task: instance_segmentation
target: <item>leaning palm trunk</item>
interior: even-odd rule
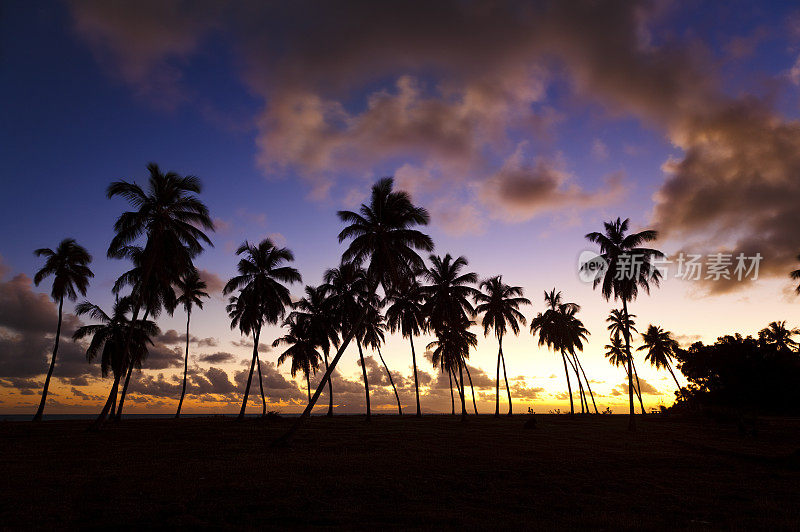
[[[625,318],[625,331],[624,336],[626,349],[628,370],[629,398],[629,423],[628,427],[630,431],[635,431],[635,417],[633,397],[633,378],[632,359],[630,347],[630,332],[628,323],[629,319],[626,299],[622,298],[624,318]]]
[[[311,399],[310,384],[310,380],[309,371],[305,371],[305,373],[307,384],[307,390],[309,402]]]
[[[262,417],[266,417],[266,403],[264,391],[262,374],[260,364],[260,359],[257,355],[256,364],[257,362],[259,381],[260,389],[260,393],[262,401]]]
[[[667,364],[667,366],[666,366],[675,381],[679,391],[681,388],[681,386],[678,381],[675,375],[673,370],[670,365],[671,364]]]
[[[413,339],[413,335],[410,335],[409,338],[411,346],[412,356],[412,361],[414,376],[414,380],[417,410],[416,415],[417,417],[421,417],[421,412],[419,396],[419,390],[418,381],[416,360]]]
[[[41,421],[42,419],[50,382],[54,369],[56,357],[59,345],[60,334],[62,323],[63,295],[59,300],[58,321],[57,328],[51,362],[43,388],[42,395],[39,406],[35,415],[32,421]]]
[[[567,362],[566,356],[562,349],[561,355],[562,353],[562,358],[564,365],[565,374],[568,386],[568,392],[570,403],[570,415],[574,417],[574,404],[572,394],[571,385],[569,377]]]
[[[574,355],[577,364],[583,376],[585,382],[586,382],[589,393],[592,400],[596,415],[599,413],[596,404],[590,385],[589,381],[587,377],[580,361],[576,354]],[[588,410],[588,403],[587,408]]]
[[[367,373],[362,349],[361,344],[358,338],[356,340],[360,358],[363,377],[365,389],[366,403],[366,420],[369,421],[371,420],[371,412],[370,403],[369,386]]]
[[[459,359],[458,367],[459,365],[460,389],[461,412],[461,417],[462,421],[466,421],[467,413],[465,399],[465,394],[463,374],[463,365]]]
[[[641,386],[635,364],[632,360],[631,363],[636,381],[636,388],[638,400],[639,400],[642,413],[642,416],[646,414],[642,399]]]
[[[386,371],[389,380],[394,392],[396,399],[398,407],[399,415],[403,416],[402,415],[402,408],[398,393],[393,381],[390,371],[383,358],[379,347],[376,346],[377,351],[380,359]]]
[[[258,356],[258,347],[260,336],[260,325],[254,335],[254,344],[253,353],[244,395],[242,406],[239,414],[236,421],[240,421],[244,419],[252,378]]]
[[[332,384],[331,379],[328,380],[329,398],[329,406],[327,414],[328,418],[333,416],[333,397]],[[328,361],[328,352],[323,351],[325,366],[327,372],[329,366]],[[309,402],[310,400],[310,387],[309,389]]]
[[[501,348],[501,356],[503,371],[504,379],[507,391],[509,403],[509,410],[507,415],[512,416],[512,402],[509,383],[508,381],[504,356]]]
[[[188,366],[189,342],[189,329],[191,310],[187,310],[186,344],[184,364],[184,370],[182,388],[180,399],[175,418],[178,419],[180,416],[181,410],[185,395],[186,389]]]
[[[580,378],[580,375],[576,366],[574,360],[567,356],[567,359],[571,368],[572,368],[575,373],[578,385],[579,397],[581,410],[581,414],[584,414],[586,411],[584,407],[585,397],[582,382]],[[588,404],[587,407],[588,410]]]
[[[451,415],[455,415],[455,406],[453,388],[453,382],[452,373],[448,369],[448,374],[450,390],[451,398]]]
[[[499,346],[497,362],[496,383],[496,406],[495,417],[499,417],[499,387],[500,369],[502,353],[502,336],[498,336]]]
[[[474,410],[476,415],[478,415],[478,413],[475,395],[473,383],[471,379],[471,376],[468,365],[464,362],[464,367],[466,370],[467,376],[470,384],[472,396]]]
[[[112,410],[112,419],[116,422],[121,421],[121,417],[128,388],[132,374],[133,368],[132,362],[129,362],[127,371],[126,376],[120,397],[119,404],[115,414]]]

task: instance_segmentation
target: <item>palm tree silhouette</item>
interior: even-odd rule
[[[605,344],[605,356],[611,364],[617,367],[623,366],[627,373],[627,355],[625,351],[625,347],[620,335],[618,334],[612,334],[610,337],[610,344]]]
[[[231,328],[238,326],[243,334],[253,333],[254,339],[254,348],[242,405],[238,420],[244,419],[245,412],[254,369],[258,359],[258,348],[261,330],[264,324],[276,324],[284,317],[286,307],[292,304],[289,288],[283,283],[301,282],[301,275],[296,269],[283,264],[294,261],[294,254],[287,248],[277,248],[270,239],[266,238],[256,245],[246,241],[237,249],[236,254],[241,257],[237,266],[238,275],[230,279],[223,289],[223,294],[227,295],[239,289],[239,296],[231,297],[228,312],[231,319]],[[263,380],[261,376],[260,362],[258,362],[259,382],[262,392],[262,415],[266,416],[266,403],[263,393]]]
[[[792,279],[797,281],[800,280],[800,269],[798,269],[791,271],[789,275]],[[800,294],[800,283],[795,289],[796,293]],[[800,253],[797,257],[797,260],[800,260]]]
[[[680,391],[681,387],[675,375],[671,366],[671,360],[675,352],[678,348],[678,342],[671,337],[671,333],[651,324],[642,336],[643,344],[636,350],[648,350],[644,359],[657,369],[667,368]]]
[[[293,304],[294,309],[290,314],[289,318],[308,320],[315,346],[322,349],[326,371],[329,365],[328,359],[331,346],[339,347],[338,325],[334,317],[330,299],[326,297],[326,290],[324,286],[305,286],[305,296]],[[328,380],[329,400],[328,417],[333,416],[333,400],[332,379]]]
[[[410,340],[417,410],[416,416],[421,417],[421,412],[419,394],[419,389],[416,360],[413,338],[420,335],[427,330],[426,316],[423,310],[424,300],[424,294],[415,274],[413,278],[407,280],[407,282],[397,287],[388,294],[386,299],[388,304],[386,315],[387,326],[392,333],[399,331],[405,337]]]
[[[797,350],[798,343],[791,337],[800,333],[800,329],[796,328],[788,329],[785,321],[773,321],[765,328],[759,331],[759,338],[764,344],[773,346],[780,351],[788,352],[789,351]]]
[[[402,417],[402,408],[400,399],[390,371],[384,359],[380,350],[380,346],[385,342],[385,336],[383,331],[384,325],[384,318],[379,310],[383,303],[375,298],[368,311],[367,316],[362,324],[363,332],[362,340],[365,347],[369,347],[377,352],[386,372],[389,381],[395,395],[398,407],[398,412]]]
[[[132,301],[129,296],[115,301],[112,316],[107,315],[98,305],[85,301],[76,306],[76,313],[79,317],[85,315],[101,323],[79,327],[73,335],[73,340],[80,340],[88,336],[92,338],[86,352],[86,359],[90,362],[100,355],[101,373],[104,378],[110,369],[116,380],[126,371],[126,366],[142,360],[146,357],[149,345],[153,345],[152,338],[161,333],[155,322],[148,320],[131,320],[126,316],[132,311]],[[133,356],[127,356],[128,351]]]
[[[462,316],[461,322],[455,323],[450,321],[436,331],[436,339],[427,345],[427,349],[432,351],[432,365],[441,367],[445,371],[455,380],[461,403],[462,420],[466,420],[467,413],[465,399],[465,389],[463,375],[463,369],[469,356],[469,350],[477,346],[477,336],[467,329],[475,323]],[[457,368],[458,375],[454,374]]]
[[[480,289],[486,291],[476,294],[476,313],[483,314],[482,323],[486,337],[493,328],[498,342],[498,353],[496,387],[496,406],[495,417],[499,417],[499,386],[500,366],[502,361],[505,375],[505,365],[502,348],[502,339],[509,327],[515,336],[519,334],[520,324],[525,325],[526,320],[523,314],[518,310],[520,305],[530,305],[531,301],[523,297],[523,288],[518,286],[511,286],[503,283],[502,276],[499,275],[485,280],[480,283]],[[505,381],[509,397],[509,416],[512,412],[510,388],[506,377]]]
[[[186,336],[186,346],[184,364],[184,370],[181,394],[176,414],[176,419],[180,417],[181,410],[186,390],[188,366],[189,344],[190,338],[189,331],[192,306],[196,306],[200,309],[204,308],[202,298],[207,298],[211,296],[204,291],[207,287],[206,283],[200,279],[199,273],[195,270],[186,273],[175,283],[179,293],[177,299],[177,303],[183,306],[187,313]]]
[[[214,230],[207,207],[197,197],[202,187],[199,179],[194,176],[180,176],[173,172],[163,173],[156,164],[150,163],[147,167],[150,173],[146,190],[135,183],[117,181],[110,184],[107,190],[108,199],[119,195],[127,200],[136,210],[123,212],[114,224],[115,235],[107,252],[108,258],[129,258],[128,249],[138,238],[145,237],[141,266],[141,287],[151,286],[151,277],[157,272],[161,275],[169,275],[174,280],[193,268],[192,259],[202,252],[203,244],[212,245],[210,240],[203,230]],[[97,429],[105,420],[111,407],[115,403],[120,376],[117,374],[107,401],[92,428]],[[134,290],[136,294],[133,306],[133,322],[137,320],[146,298],[143,290]],[[125,351],[130,343],[129,338],[125,343]]]
[[[613,336],[620,337],[624,337],[626,331],[639,333],[635,326],[635,321],[636,315],[632,314],[626,314],[624,310],[620,309],[612,309],[609,316],[606,320],[609,324],[607,328]],[[625,363],[626,375],[634,385],[633,389],[640,403],[640,406],[643,416],[646,412],[643,403],[641,391],[641,387],[635,363],[631,355],[629,362],[626,356]],[[632,367],[633,371],[633,376],[631,377],[629,372]],[[626,353],[628,352],[626,347]]]
[[[282,325],[288,327],[289,331],[286,335],[275,340],[271,346],[276,347],[282,344],[289,346],[278,358],[277,365],[279,366],[288,359],[291,358],[291,374],[294,378],[299,370],[306,377],[308,398],[311,399],[310,384],[310,373],[318,371],[321,358],[316,349],[316,341],[311,321],[295,315],[288,318]]]
[[[51,296],[58,304],[58,319],[54,344],[50,365],[45,381],[40,402],[33,421],[41,421],[45,406],[50,382],[54,369],[59,344],[62,322],[64,298],[75,301],[79,295],[84,296],[89,285],[89,281],[94,275],[88,266],[91,262],[92,258],[86,249],[76,243],[74,239],[68,238],[61,241],[55,250],[48,248],[37,249],[34,254],[40,257],[46,257],[45,265],[34,275],[34,282],[37,287],[46,277],[54,276],[51,292]]]
[[[570,402],[570,416],[574,415],[574,405],[571,385],[569,377],[567,353],[576,357],[576,350],[581,351],[589,333],[580,320],[576,317],[576,313],[580,310],[580,306],[575,303],[564,302],[560,291],[556,292],[555,288],[550,292],[544,292],[545,303],[550,307],[543,313],[539,313],[531,320],[530,331],[534,336],[538,333],[539,337],[538,342],[539,347],[546,344],[550,349],[561,353],[567,382]],[[580,386],[580,380],[579,367],[571,360],[569,363],[575,372]]]
[[[344,262],[354,262],[359,265],[366,264],[370,298],[380,284],[385,293],[390,293],[393,288],[422,268],[424,264],[416,250],[433,251],[433,243],[431,237],[413,228],[428,224],[430,217],[425,209],[415,206],[407,193],[393,190],[393,178],[383,178],[373,185],[369,204],[362,204],[359,212],[339,211],[339,218],[348,225],[339,233],[339,241],[352,240],[342,258]],[[310,414],[325,385],[360,324],[356,323],[342,337],[342,343],[307,407],[294,425],[275,444],[285,443]],[[363,311],[357,322],[361,321],[366,317]]]
[[[594,279],[593,287],[601,286],[601,294],[608,301],[611,297],[622,300],[624,314],[628,313],[627,303],[636,299],[640,288],[649,294],[650,283],[656,286],[660,283],[661,273],[654,265],[654,260],[665,257],[659,250],[639,246],[657,239],[657,231],[647,230],[636,233],[627,234],[629,226],[629,219],[622,220],[618,218],[614,221],[604,222],[604,233],[596,232],[589,233],[585,236],[589,241],[598,244],[600,248],[600,257],[607,266],[603,273]],[[632,372],[632,359],[630,347],[630,332],[626,329],[624,338],[628,355],[629,403],[629,430],[635,430]]]

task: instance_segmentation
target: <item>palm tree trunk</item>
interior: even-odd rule
[[[119,384],[121,377],[121,371],[115,372],[115,376],[109,396],[97,419],[88,428],[88,430],[94,432],[98,431],[107,417],[112,406],[116,405],[116,401]]]
[[[467,375],[471,388],[472,397],[475,414],[478,415],[478,413],[475,395],[474,388],[471,378],[471,375],[468,366],[464,360],[464,367],[466,370]]]
[[[266,417],[266,403],[264,391],[262,374],[260,364],[260,357],[257,356],[256,364],[257,362],[259,380],[261,399],[262,397],[262,417]]]
[[[253,374],[255,365],[258,357],[258,348],[260,333],[260,328],[259,326],[254,336],[254,344],[253,353],[244,395],[242,406],[239,414],[236,421],[242,421],[244,418]]]
[[[54,369],[57,351],[59,346],[60,334],[62,323],[63,299],[63,295],[59,301],[57,330],[51,360],[51,361],[44,385],[40,402],[36,413],[32,421],[41,421],[42,419],[50,382]]]
[[[498,353],[497,363],[496,382],[496,406],[495,417],[499,417],[499,385],[500,369],[502,349],[501,344]]]
[[[363,354],[362,347],[358,338],[356,340],[360,358],[363,377],[365,389],[366,401],[366,421],[370,421],[371,419],[370,399],[369,394],[369,387],[367,373]]]
[[[565,374],[568,386],[568,393],[570,401],[570,415],[574,417],[574,405],[571,388],[571,384],[570,382],[567,364],[567,359],[562,349],[561,355],[562,353],[562,359],[564,364]]]
[[[310,384],[310,380],[309,373],[310,372],[306,371],[307,389],[308,396],[309,402],[311,399]]]
[[[512,402],[509,383],[507,378],[506,367],[503,353],[502,352],[502,346],[500,349],[503,372],[505,382],[508,396],[509,404],[509,410],[507,415],[512,416]]]
[[[461,416],[462,421],[466,421],[467,413],[465,403],[465,393],[463,375],[463,365],[460,359],[458,364],[459,368],[459,375],[461,384],[460,389],[461,411],[462,411]]]
[[[390,371],[383,358],[379,347],[377,345],[376,348],[380,359],[386,371],[389,380],[394,392],[396,399],[398,407],[399,415],[403,416],[401,404],[398,393],[393,381]]]
[[[451,415],[455,415],[455,410],[454,395],[453,391],[452,374],[450,370],[448,368],[448,376],[450,384],[451,400]]]
[[[636,368],[635,363],[631,360],[633,370],[636,381],[637,396],[639,400],[642,412],[642,416],[646,414],[642,399],[641,387]]]
[[[413,339],[413,335],[410,335],[409,338],[411,346],[412,356],[412,361],[414,376],[414,380],[417,410],[416,415],[417,417],[421,417],[421,412],[419,396],[419,389],[418,382],[417,369]]]
[[[115,422],[121,421],[121,416],[124,405],[125,400],[133,369],[133,364],[131,360],[128,365],[128,369],[126,373],[126,376],[116,413],[114,415],[112,412],[112,417]]]
[[[585,381],[592,400],[594,409],[596,414],[599,414],[590,384],[580,361],[576,354],[575,356],[576,361]],[[587,408],[588,410],[588,403]]]
[[[182,388],[180,399],[175,418],[178,419],[180,416],[183,401],[185,396],[187,379],[188,365],[189,343],[189,330],[191,309],[187,309],[186,343],[184,366],[184,370]]]
[[[628,427],[629,431],[635,431],[635,417],[633,397],[633,382],[632,377],[633,373],[632,366],[632,358],[630,348],[630,333],[628,323],[629,319],[626,299],[622,298],[624,318],[625,318],[625,332],[624,336],[626,348],[628,371],[629,397],[629,422]]]
[[[585,413],[584,405],[585,397],[582,384],[578,370],[573,360],[567,355],[567,359],[571,368],[572,368],[575,373],[579,388],[579,397],[581,409],[581,414]],[[588,404],[587,407],[588,410]]]
[[[295,422],[286,432],[271,443],[271,447],[279,447],[287,444],[306,419],[308,418],[326,383],[330,382],[330,377],[341,357],[358,329],[363,323],[367,315],[366,309],[361,312],[357,321],[347,334],[343,336],[342,343],[322,378],[311,400],[301,415]],[[373,284],[370,290],[369,297],[373,297],[377,289],[377,284]]]
[[[681,386],[678,381],[669,363],[667,364],[667,368],[675,381],[679,391],[681,388]]]
[[[332,384],[331,379],[328,380],[329,398],[329,406],[327,414],[328,418],[333,416],[333,397]],[[328,352],[323,351],[325,366],[327,371],[329,366],[328,361]],[[309,402],[310,400],[310,390],[309,392]]]

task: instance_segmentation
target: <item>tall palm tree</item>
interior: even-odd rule
[[[372,295],[380,284],[385,293],[390,293],[393,287],[399,285],[402,279],[407,278],[423,267],[424,263],[416,250],[433,251],[433,242],[429,236],[414,228],[428,224],[430,218],[426,209],[415,206],[407,193],[393,190],[393,178],[383,178],[373,185],[369,203],[361,205],[359,212],[343,211],[338,212],[340,220],[348,225],[339,233],[339,241],[352,240],[342,257],[345,262],[354,262],[360,265],[365,264],[370,287],[369,291]],[[342,343],[303,414],[286,434],[278,440],[277,444],[286,442],[308,416],[341,357],[356,331],[357,325],[342,333]],[[363,320],[365,316],[363,312],[358,321]]]
[[[293,304],[294,309],[290,314],[289,318],[308,320],[311,327],[315,345],[322,350],[326,371],[329,366],[330,347],[339,347],[338,325],[333,313],[331,302],[326,295],[326,290],[324,286],[315,287],[311,286],[305,286],[305,296]],[[329,400],[328,417],[333,416],[333,400],[332,379],[328,380]]]
[[[678,347],[678,342],[672,338],[670,332],[651,324],[642,336],[643,344],[636,350],[648,350],[644,359],[657,369],[666,368],[673,377],[679,390],[681,387],[675,375],[671,366],[671,360]]]
[[[388,307],[386,311],[387,326],[392,333],[399,331],[403,337],[408,338],[411,346],[412,361],[417,411],[416,416],[421,417],[421,412],[419,394],[419,387],[415,351],[413,338],[420,335],[427,330],[426,316],[423,310],[424,300],[424,292],[415,276],[399,286],[387,295]]]
[[[520,305],[530,305],[531,301],[523,297],[523,288],[518,286],[511,286],[503,283],[502,276],[499,275],[485,280],[480,283],[481,292],[476,295],[476,312],[483,315],[482,323],[486,337],[492,329],[498,341],[498,355],[496,385],[496,407],[495,416],[499,417],[499,388],[500,366],[502,361],[505,375],[505,365],[502,348],[502,340],[509,327],[515,336],[519,334],[520,324],[525,325],[527,320],[519,310]],[[509,416],[512,413],[510,389],[506,375],[505,379],[509,400]]]
[[[660,283],[661,273],[655,266],[654,261],[664,257],[663,253],[655,249],[640,246],[657,239],[657,233],[654,229],[628,234],[629,219],[618,219],[604,223],[604,232],[593,232],[585,235],[589,241],[599,245],[600,249],[599,256],[607,266],[604,272],[593,280],[593,287],[601,286],[601,294],[607,300],[612,298],[621,300],[624,314],[628,313],[628,302],[635,300],[641,288],[648,294],[651,282],[655,287]],[[635,430],[632,374],[630,344],[630,331],[626,330],[624,336],[628,356],[629,402],[629,430]]]
[[[477,298],[480,293],[473,285],[477,282],[477,274],[473,272],[461,273],[468,264],[466,257],[460,256],[454,259],[449,253],[442,257],[434,255],[430,256],[431,266],[423,271],[423,277],[430,283],[422,288],[426,300],[423,309],[428,318],[430,328],[435,331],[450,326],[460,326],[464,320],[475,316],[475,309],[472,302]]]
[[[296,269],[285,264],[294,260],[293,253],[287,248],[277,248],[268,237],[256,245],[246,241],[237,249],[236,254],[241,257],[237,266],[238,274],[229,280],[223,289],[223,293],[227,295],[239,289],[239,296],[232,297],[228,308],[232,329],[238,325],[243,334],[253,333],[254,339],[253,353],[242,405],[238,420],[244,419],[245,412],[254,369],[258,359],[258,347],[261,330],[264,324],[276,324],[284,317],[286,307],[291,305],[290,290],[284,283],[301,282],[301,275]],[[262,393],[262,414],[266,416],[266,405]],[[263,391],[263,380],[259,377],[260,385]]]
[[[568,359],[567,354],[574,355],[583,348],[583,343],[589,334],[576,315],[580,308],[577,304],[563,301],[561,293],[554,289],[550,292],[545,292],[545,302],[548,306],[544,313],[539,313],[531,321],[530,330],[533,335],[539,334],[538,346],[546,345],[551,349],[561,353],[568,387],[568,393],[570,401],[570,414],[574,416],[574,405],[568,367]],[[571,361],[570,362],[579,380],[578,367]]]
[[[367,316],[362,325],[363,331],[363,342],[365,347],[369,347],[377,352],[386,372],[389,381],[395,395],[398,407],[398,412],[402,417],[402,408],[400,399],[390,371],[384,359],[380,350],[380,346],[385,342],[385,336],[383,331],[384,325],[384,318],[380,311],[380,306],[384,303],[376,300],[370,307]]]
[[[427,349],[432,351],[432,362],[434,367],[438,366],[449,373],[456,382],[461,404],[462,420],[465,420],[467,415],[465,399],[465,389],[463,375],[463,369],[469,356],[470,349],[477,346],[477,336],[468,330],[474,322],[464,319],[458,323],[450,322],[436,331],[436,340],[428,344]],[[458,375],[455,374],[458,369]]]
[[[103,377],[107,376],[110,369],[115,378],[124,373],[127,365],[145,359],[149,345],[153,345],[152,338],[161,332],[152,320],[131,320],[126,316],[131,312],[132,302],[130,297],[116,300],[111,316],[107,314],[98,306],[86,301],[76,306],[76,315],[81,316],[86,315],[100,323],[79,327],[73,335],[73,340],[80,340],[91,335],[91,340],[86,352],[86,359],[91,362],[100,354],[101,373]],[[130,335],[129,349],[124,349]],[[127,356],[126,351],[132,352],[134,356]]]
[[[612,335],[624,337],[626,331],[639,333],[635,326],[635,321],[636,315],[627,313],[622,309],[613,309],[606,320],[609,324],[607,328]],[[626,356],[625,362],[626,364],[626,374],[634,385],[633,389],[640,403],[640,407],[643,414],[646,413],[643,403],[641,391],[641,386],[633,357],[629,361]],[[628,370],[633,369],[633,374],[631,377]],[[626,354],[628,352],[626,347]]]
[[[134,183],[116,181],[110,184],[107,190],[108,199],[121,195],[135,210],[122,213],[114,225],[115,235],[106,254],[111,258],[129,258],[125,250],[139,239],[144,238],[143,255],[141,279],[141,286],[149,286],[151,277],[156,271],[161,275],[168,273],[176,281],[181,274],[192,269],[192,259],[202,252],[204,244],[213,245],[203,230],[213,231],[214,227],[207,208],[197,196],[202,188],[200,180],[194,176],[181,176],[173,172],[163,173],[154,162],[147,165],[149,173],[148,183],[146,189]],[[112,405],[116,400],[120,376],[116,376],[107,401],[92,428],[97,429],[105,420]],[[143,290],[134,290],[133,321],[137,320],[146,296]],[[129,338],[125,343],[125,351],[130,343]]]
[[[210,298],[209,294],[205,290],[207,287],[206,283],[201,279],[197,271],[193,270],[186,273],[180,278],[176,284],[179,294],[177,298],[177,303],[183,306],[187,314],[186,337],[186,344],[184,364],[184,370],[181,394],[176,414],[176,419],[180,417],[182,405],[185,396],[187,379],[190,332],[190,321],[192,308],[196,305],[199,309],[203,309],[203,302],[202,298]]]
[[[298,372],[302,372],[306,379],[308,399],[311,400],[310,383],[310,373],[318,371],[321,358],[317,350],[316,340],[314,335],[313,324],[310,320],[292,315],[282,324],[290,330],[286,335],[275,340],[272,345],[276,347],[282,344],[289,346],[279,357],[277,363],[279,367],[286,359],[291,359],[291,374],[294,378]]]
[[[791,337],[800,333],[800,329],[795,328],[787,329],[785,321],[773,321],[765,328],[759,331],[759,339],[767,345],[775,346],[780,351],[790,351],[797,350],[798,343]]]
[[[78,295],[84,296],[89,285],[89,281],[94,275],[88,266],[91,262],[92,258],[86,249],[76,243],[74,239],[68,238],[61,241],[55,250],[48,248],[37,249],[34,254],[40,257],[47,257],[44,266],[35,273],[34,282],[37,287],[46,277],[54,276],[51,292],[51,296],[58,305],[58,319],[53,350],[39,405],[33,421],[41,421],[45,406],[51,378],[54,370],[61,332],[64,298],[75,301]]]

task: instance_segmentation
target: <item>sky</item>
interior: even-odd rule
[[[0,368],[0,414],[29,413],[36,406],[49,362],[57,316],[47,281],[35,287],[31,279],[42,263],[32,252],[72,236],[92,253],[95,276],[85,298],[110,311],[113,282],[129,265],[105,257],[116,217],[129,207],[120,199],[106,199],[105,188],[113,180],[146,181],[148,163],[203,180],[202,198],[215,220],[214,244],[195,261],[213,295],[202,311],[192,313],[187,413],[234,413],[241,401],[252,343],[230,328],[220,287],[235,273],[237,245],[267,237],[292,250],[304,281],[291,289],[300,298],[304,284],[320,284],[325,269],[336,266],[343,250],[337,210],[358,208],[377,179],[386,175],[429,211],[436,254],[463,255],[481,279],[500,274],[507,283],[522,286],[533,304],[522,309],[527,319],[544,310],[543,292],[554,287],[582,307],[580,315],[591,335],[581,357],[599,408],[622,413],[627,407],[625,372],[605,361],[606,317],[620,303],[606,300],[577,274],[580,252],[594,249],[583,236],[612,218],[630,218],[632,229],[657,229],[657,245],[670,259],[663,284],[629,305],[640,330],[652,323],[672,332],[683,346],[736,332],[752,335],[775,319],[798,325],[794,287],[788,276],[800,251],[800,91],[800,11],[783,2],[369,2],[27,2],[11,0],[0,11]],[[503,343],[515,411],[565,411],[569,403],[561,359],[537,343],[526,327]],[[186,315],[180,310],[157,321],[161,330],[143,371],[131,380],[130,413],[167,413],[178,403]],[[112,382],[84,358],[86,346],[69,338],[77,326],[92,322],[75,316],[69,301],[47,413],[92,413],[100,409]],[[270,409],[289,413],[305,407],[305,382],[275,364],[280,351],[269,346],[282,330],[274,325],[263,330],[262,370]],[[480,411],[494,410],[497,341],[475,326],[480,341],[469,360]],[[334,398],[338,412],[363,412],[364,397],[356,348],[349,348],[334,376]],[[409,340],[390,335],[382,351],[408,412],[414,403]],[[423,354],[419,359],[423,411],[450,411],[449,384]],[[646,364],[640,351],[635,357],[647,408],[674,401],[673,377]],[[366,352],[374,411],[394,412],[394,397],[377,357]],[[679,256],[699,255],[704,268],[697,280],[676,277]],[[760,258],[757,270],[736,279],[737,255]],[[721,252],[730,280],[711,274],[707,262]],[[420,355],[431,337],[415,339]]]

